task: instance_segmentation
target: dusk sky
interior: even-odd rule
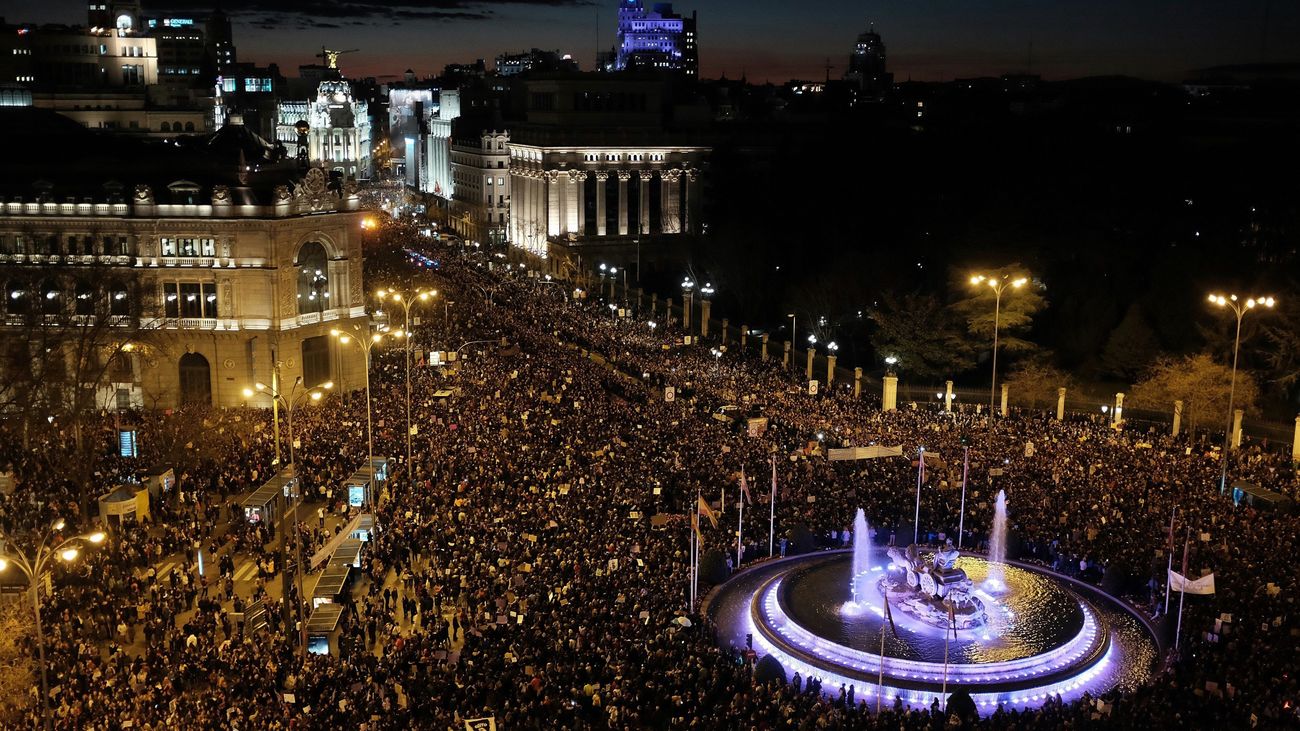
[[[1106,74],[1122,74],[1171,81],[1181,81],[1191,69],[1220,64],[1300,60],[1300,3],[1259,0],[1099,0],[1087,3],[1046,0],[917,0],[868,3],[834,0],[806,3],[783,0],[686,0],[673,4],[677,12],[699,11],[701,77],[739,76],[743,69],[751,81],[822,78],[828,55],[834,77],[842,73],[857,34],[873,20],[888,48],[890,69],[898,79],[936,80],[1025,70],[1032,41],[1032,70],[1050,79]],[[225,0],[220,5],[233,17],[240,61],[277,62],[289,77],[322,46],[361,50],[343,57],[344,72],[353,77],[398,75],[409,66],[422,76],[439,71],[445,63],[491,59],[498,53],[536,47],[572,54],[584,69],[591,69],[597,47],[613,45],[617,0],[523,0],[519,2],[464,0],[413,0],[409,3],[380,0]],[[86,22],[83,0],[0,0],[0,13],[9,22]],[[145,5],[146,13],[205,13],[212,8],[211,0],[165,0]]]

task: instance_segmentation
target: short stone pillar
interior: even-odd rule
[[[721,344],[726,345],[728,341],[729,319],[724,317],[721,322]]]
[[[615,290],[616,278],[612,276],[609,281],[609,299],[611,302],[615,300]]]
[[[665,300],[665,319],[667,324],[671,325],[673,321],[673,315],[672,311],[673,303],[673,298],[667,297]]]
[[[1234,450],[1240,448],[1242,437],[1242,421],[1244,413],[1243,409],[1235,409],[1233,413],[1233,421],[1231,445]]]
[[[815,350],[810,346],[806,351],[806,380],[812,380],[813,368],[813,363],[815,355]]]
[[[861,396],[862,378],[862,367],[855,367],[854,372],[854,398],[858,400]]]
[[[945,413],[951,413],[952,409],[953,391],[953,380],[947,380],[945,384],[944,405],[944,409]]]
[[[743,352],[747,347],[747,341],[749,333],[749,329],[747,325],[741,325],[740,330],[740,347]]]
[[[897,397],[898,379],[896,375],[891,373],[885,375],[882,379],[882,411],[892,411],[897,409]]]
[[[706,299],[702,299],[700,304],[701,308],[700,323],[700,336],[707,338],[709,331],[709,325],[711,306],[711,302]]]
[[[1122,392],[1117,392],[1115,395],[1115,403],[1112,412],[1112,424],[1117,424],[1121,423],[1122,419],[1123,402],[1125,394]]]
[[[636,307],[639,312],[642,309],[643,305],[644,290],[643,287],[637,286],[637,294]]]
[[[837,357],[836,355],[832,354],[827,356],[827,371],[826,384],[828,392],[834,382],[834,379]]]
[[[1008,413],[1008,406],[1009,384],[1003,383],[1001,389],[1001,396],[1000,413],[1004,418]]]
[[[1176,437],[1180,434],[1181,426],[1181,421],[1184,403],[1181,399],[1174,402],[1173,420],[1172,425],[1172,436]]]
[[[1059,421],[1063,421],[1065,412],[1065,404],[1067,389],[1062,387],[1058,389],[1058,397],[1056,415],[1056,419]]]
[[[769,359],[768,350],[769,334],[764,332],[761,336],[761,361],[765,362]]]
[[[692,322],[693,298],[688,296],[683,303],[683,314],[682,325],[683,329],[688,336],[691,332]]]
[[[788,369],[790,365],[792,353],[792,346],[791,341],[783,341],[784,345],[783,350],[783,369]]]
[[[1293,435],[1292,456],[1293,462],[1300,462],[1300,416],[1297,416],[1295,420],[1295,426]]]
[[[655,316],[657,309],[657,305],[658,295],[656,292],[652,292],[650,302],[650,311],[651,317]]]

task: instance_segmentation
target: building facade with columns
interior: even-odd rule
[[[693,135],[664,125],[662,85],[653,81],[610,80],[583,76],[528,82],[528,122],[512,130],[509,149],[511,183],[509,235],[510,242],[544,258],[562,250],[572,253],[587,247],[609,248],[624,245],[660,244],[667,238],[703,233],[702,174],[711,148],[690,142]]]
[[[260,381],[270,383],[273,366],[278,360],[281,384],[292,384],[299,377],[309,386],[329,381],[352,389],[364,382],[364,358],[359,349],[342,346],[328,334],[333,327],[366,326],[359,203],[354,186],[331,191],[326,171],[317,166],[300,173],[295,166],[253,156],[265,142],[229,128],[215,134],[212,146],[225,154],[221,161],[172,153],[150,164],[145,148],[130,150],[117,168],[41,176],[39,196],[17,195],[15,189],[32,187],[28,175],[0,190],[0,324],[6,350],[44,328],[71,325],[106,328],[91,346],[123,362],[95,385],[98,408],[269,405],[266,396],[245,397],[243,391]],[[252,176],[237,169],[242,159],[262,169]],[[72,149],[100,145],[95,138],[69,143]]]

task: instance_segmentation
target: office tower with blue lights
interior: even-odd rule
[[[674,13],[671,3],[656,3],[648,10],[642,0],[619,0],[618,42],[615,70],[654,70],[680,73],[692,78],[698,77],[698,53],[696,41],[696,14],[687,17]]]

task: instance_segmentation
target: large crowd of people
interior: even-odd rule
[[[146,459],[131,461],[107,449],[96,459],[97,495],[155,460],[173,464],[178,484],[147,522],[114,531],[105,545],[56,570],[45,606],[46,654],[55,729],[459,729],[467,718],[493,716],[500,729],[939,729],[955,726],[938,707],[875,706],[806,684],[758,679],[744,651],[723,641],[689,593],[688,524],[699,494],[731,516],[743,467],[755,502],[767,501],[774,470],[777,553],[839,546],[860,506],[880,542],[936,541],[962,527],[967,548],[985,543],[995,492],[1006,491],[1016,554],[1101,585],[1155,617],[1162,612],[1171,514],[1179,540],[1191,527],[1190,567],[1215,571],[1218,594],[1187,601],[1180,652],[1158,659],[1149,683],[1110,691],[1105,714],[1088,700],[996,712],[967,728],[1287,728],[1300,726],[1294,662],[1300,628],[1294,605],[1300,517],[1237,506],[1219,491],[1220,454],[1206,442],[1023,410],[999,418],[965,409],[946,414],[931,404],[881,412],[879,400],[840,386],[812,396],[783,367],[736,345],[680,345],[682,330],[643,303],[608,302],[571,284],[555,285],[479,250],[429,243],[408,226],[387,222],[366,260],[368,285],[454,293],[455,306],[436,306],[412,332],[413,349],[449,351],[474,340],[450,366],[412,358],[413,459],[406,463],[406,353],[398,347],[377,350],[373,366],[374,451],[395,461],[385,487],[373,497],[376,528],[345,606],[338,655],[298,654],[293,614],[305,598],[276,591],[284,567],[272,522],[251,525],[229,501],[252,491],[273,474],[275,447],[269,413],[249,408],[136,415]],[[298,465],[308,506],[291,533],[309,555],[332,536],[323,516],[347,512],[341,482],[367,458],[365,399],[338,393],[295,414]],[[8,536],[23,536],[63,515],[81,529],[85,491],[60,479],[57,423],[46,434],[0,442],[0,463],[17,477],[12,494],[0,498],[0,526]],[[1233,456],[1231,474],[1296,498],[1300,483],[1287,455],[1254,445]],[[829,462],[827,448],[870,443],[931,452],[918,526],[913,525],[916,468],[908,457]],[[744,564],[768,557],[768,510],[746,511]],[[703,523],[705,565],[734,557],[734,534]],[[762,435],[713,413],[730,404],[768,419]],[[42,706],[35,682],[14,727],[39,728]],[[234,561],[259,563],[252,590],[235,587]],[[268,606],[268,627],[244,628],[244,610],[256,601]],[[215,579],[193,567],[195,545],[220,564]],[[961,474],[969,454],[966,514],[959,522]],[[182,563],[163,577],[154,568],[171,555]],[[197,423],[200,443],[173,444]]]

